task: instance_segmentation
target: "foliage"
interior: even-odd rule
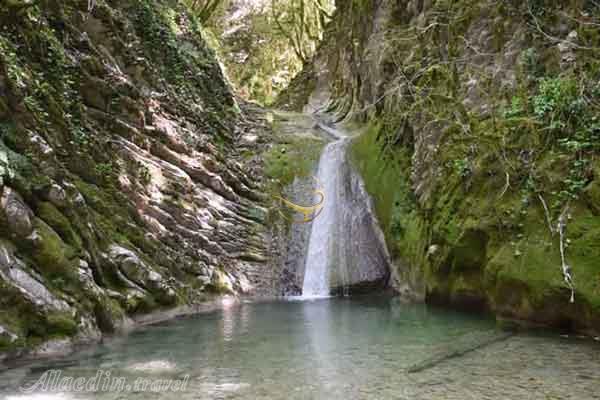
[[[566,257],[572,269],[579,303],[584,310],[586,302],[598,304],[597,271],[592,261],[598,247],[590,243],[600,232],[597,215],[600,177],[600,101],[598,84],[600,37],[594,29],[600,22],[600,8],[592,3],[572,2],[567,5],[545,0],[532,0],[525,3],[470,0],[423,2],[401,2],[364,8],[367,20],[373,20],[378,12],[392,12],[387,27],[365,28],[349,0],[338,10],[343,23],[336,24],[335,41],[327,43],[334,84],[331,88],[334,97],[341,97],[334,108],[345,115],[345,105],[350,103],[351,115],[376,127],[357,139],[353,147],[359,167],[394,256],[399,257],[399,265],[412,265],[412,273],[423,274],[427,293],[442,296],[445,302],[462,295],[485,300],[525,320],[545,306],[568,311],[569,304],[561,269],[560,247],[567,248]],[[469,273],[456,272],[455,260],[469,231],[486,238],[477,250],[485,255]],[[556,229],[559,218],[567,225],[565,247],[559,241]],[[373,32],[384,31],[384,39],[373,45]],[[340,43],[341,37],[354,39],[354,47]],[[585,312],[578,312],[577,322],[587,319]],[[527,311],[510,302],[527,304]],[[419,200],[406,201],[413,195]]]
[[[285,187],[292,183],[296,177],[303,178],[309,177],[318,160],[323,144],[320,140],[312,138],[299,138],[290,136],[280,139],[280,143],[275,145],[264,155],[265,163],[265,172],[268,178],[277,180],[278,186]]]
[[[287,87],[292,78],[301,70],[303,63],[313,55],[324,29],[326,17],[333,6],[333,0],[323,0],[307,2],[296,0],[287,0],[261,1],[249,3],[233,0],[223,0],[218,10],[203,24],[208,37],[215,37],[212,42],[225,66],[227,74],[240,95],[244,98],[268,105],[272,103],[281,90]]]
[[[284,35],[293,49],[301,63],[306,63],[314,53],[318,44],[321,40],[327,22],[332,18],[331,13],[331,4],[324,0],[272,0],[271,10],[273,14],[273,19],[280,33]]]
[[[578,113],[581,112],[582,100],[577,98],[578,90],[576,82],[570,79],[552,78],[543,78],[540,82],[538,93],[533,99],[533,110],[536,117],[541,120],[547,121],[550,125],[550,129],[564,128],[567,121],[569,121],[572,117],[576,118]]]
[[[471,167],[468,158],[464,158],[456,159],[453,161],[453,165],[459,176],[463,178],[468,178],[471,174]]]
[[[204,24],[210,20],[210,18],[214,16],[223,5],[225,1],[223,0],[184,0],[184,2],[189,8],[198,18],[200,23]]]

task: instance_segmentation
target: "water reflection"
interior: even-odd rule
[[[220,321],[221,329],[221,336],[224,341],[231,341],[235,332],[235,318],[237,317],[237,313],[235,309],[236,305],[235,303],[235,299],[231,298],[224,298],[222,301],[222,317]]]
[[[600,394],[600,347],[593,343],[527,335],[518,336],[439,363],[418,373],[407,374],[408,367],[471,337],[475,340],[494,329],[494,321],[428,308],[422,305],[409,305],[385,298],[334,298],[322,300],[230,305],[217,312],[149,327],[122,338],[94,347],[59,361],[41,362],[0,373],[0,397],[13,400],[164,399],[168,400],[209,399],[317,399],[332,400],[393,399],[428,400],[500,399],[523,400],[554,398],[593,399]],[[99,368],[110,370],[113,376],[167,378],[179,379],[186,374],[190,375],[188,390],[178,393],[101,393],[85,394],[37,393],[24,397],[16,391],[20,385],[33,382],[47,370],[61,369],[64,376],[93,376]]]
[[[324,299],[302,302],[302,306],[303,322],[302,326],[307,340],[306,347],[306,351],[302,358],[305,364],[310,364],[313,368],[303,368],[307,374],[305,380],[307,390],[314,391],[317,385],[321,385],[325,382],[330,379],[332,374],[336,371],[335,364],[335,360],[331,358],[330,351],[332,347],[331,340],[333,336],[330,324],[332,323],[330,312],[329,301]],[[324,388],[319,387],[321,392]]]

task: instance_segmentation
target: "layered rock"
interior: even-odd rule
[[[11,2],[0,6],[0,166],[1,175],[0,220],[0,350],[32,348],[46,340],[70,337],[95,340],[102,333],[118,331],[132,318],[155,309],[199,302],[214,293],[270,293],[277,274],[268,262],[265,196],[261,188],[261,164],[257,156],[240,156],[257,151],[269,127],[257,110],[241,110],[225,81],[213,52],[204,41],[200,25],[179,5],[160,0],[95,1],[71,0],[39,2]]]

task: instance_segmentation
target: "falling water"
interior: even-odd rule
[[[332,294],[348,294],[350,290],[364,289],[375,286],[381,286],[386,283],[389,269],[389,257],[382,239],[383,236],[372,211],[371,201],[359,176],[350,167],[346,154],[351,139],[341,134],[338,130],[323,126],[325,130],[337,138],[325,147],[320,158],[317,176],[319,183],[325,194],[324,206],[317,218],[313,221],[308,245],[302,293],[303,297],[323,297]]]
[[[336,242],[337,238],[335,234],[338,216],[335,209],[338,202],[341,175],[340,166],[343,160],[346,143],[346,139],[338,139],[325,147],[320,158],[317,178],[326,195],[322,211],[312,224],[309,242],[303,286],[303,296],[307,297],[322,296],[328,296],[330,292],[328,270],[332,261],[338,256]]]

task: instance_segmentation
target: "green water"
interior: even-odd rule
[[[417,373],[407,373],[408,367],[494,333],[495,325],[491,320],[418,305],[405,305],[394,299],[380,298],[336,298],[311,301],[287,301],[237,304],[216,312],[147,327],[62,359],[31,364],[0,373],[0,398],[45,400],[102,399],[345,399],[600,399],[600,346],[592,341],[557,336],[517,335],[434,365]],[[30,387],[48,369],[60,369],[63,377],[93,377],[99,369],[133,382],[137,377],[160,379],[181,379],[189,374],[185,392],[133,392],[59,393],[37,392],[25,394],[17,392],[20,386]]]

